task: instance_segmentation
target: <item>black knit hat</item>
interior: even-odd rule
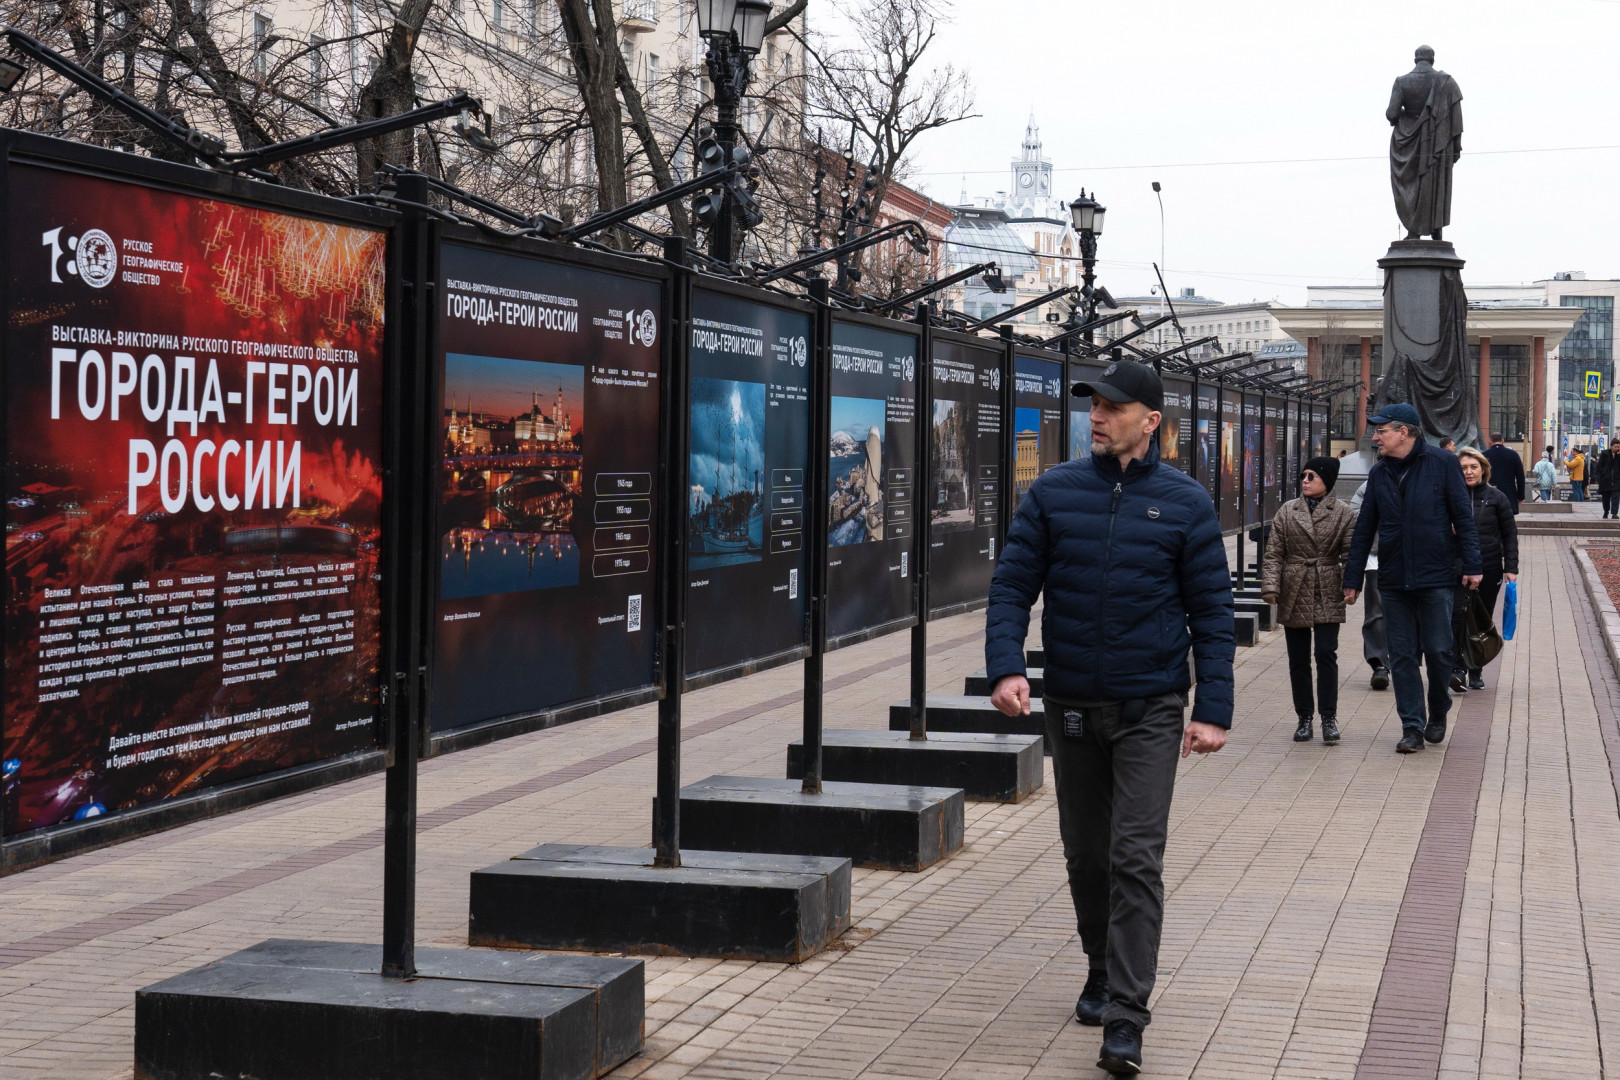
[[[1323,482],[1328,492],[1331,493],[1336,483],[1340,468],[1340,460],[1327,456],[1317,456],[1306,461],[1301,472],[1301,480],[1305,470],[1314,472]]]

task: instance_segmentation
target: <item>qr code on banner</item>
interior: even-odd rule
[[[901,552],[900,571],[902,577],[908,576],[908,552]]]
[[[993,562],[996,557],[995,550],[996,546],[996,542],[993,537],[989,542],[989,560]]]
[[[798,569],[793,569],[789,571],[789,599],[796,599],[798,594]]]
[[[629,597],[627,621],[627,633],[641,630],[642,614],[642,597],[639,593]]]

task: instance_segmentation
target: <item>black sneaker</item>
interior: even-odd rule
[[[1461,670],[1455,670],[1451,673],[1449,684],[1451,691],[1455,694],[1463,694],[1467,692],[1466,673]]]
[[[1135,1076],[1141,1071],[1142,1057],[1141,1050],[1142,1028],[1133,1021],[1121,1019],[1107,1023],[1097,1067],[1115,1076]]]
[[[1298,726],[1293,736],[1293,742],[1310,742],[1313,737],[1313,719],[1311,715],[1303,715],[1298,718]]]
[[[1445,739],[1447,727],[1447,719],[1441,718],[1429,722],[1423,731],[1423,739],[1432,744],[1439,744]]]
[[[1075,1007],[1075,1015],[1078,1022],[1088,1026],[1101,1026],[1103,1013],[1109,998],[1109,986],[1106,970],[1093,970],[1088,974],[1088,979]]]
[[[1387,690],[1390,684],[1390,673],[1387,667],[1381,665],[1375,667],[1370,680],[1372,689],[1380,691]]]
[[[1481,672],[1471,672],[1469,678],[1469,687],[1473,690],[1483,690],[1485,685]]]
[[[1334,716],[1323,716],[1321,723],[1322,742],[1326,745],[1336,745],[1340,740],[1340,731]]]
[[[1422,730],[1414,728],[1405,730],[1402,737],[1398,743],[1396,749],[1398,753],[1407,754],[1421,751],[1424,747],[1424,739]]]

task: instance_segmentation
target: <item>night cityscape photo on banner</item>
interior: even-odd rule
[[[439,586],[432,721],[435,731],[520,715],[650,686],[653,680],[653,635],[643,619],[643,602],[652,600],[656,558],[652,539],[658,454],[661,284],[520,254],[446,242],[440,252],[445,298],[439,325],[442,369]]]

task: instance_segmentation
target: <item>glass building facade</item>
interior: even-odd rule
[[[1586,442],[1599,431],[1608,431],[1614,397],[1614,296],[1565,295],[1559,297],[1559,306],[1583,308],[1583,314],[1559,346],[1558,385],[1558,422],[1563,435],[1576,437],[1576,441]],[[1592,372],[1597,374],[1597,396],[1587,396]]]

